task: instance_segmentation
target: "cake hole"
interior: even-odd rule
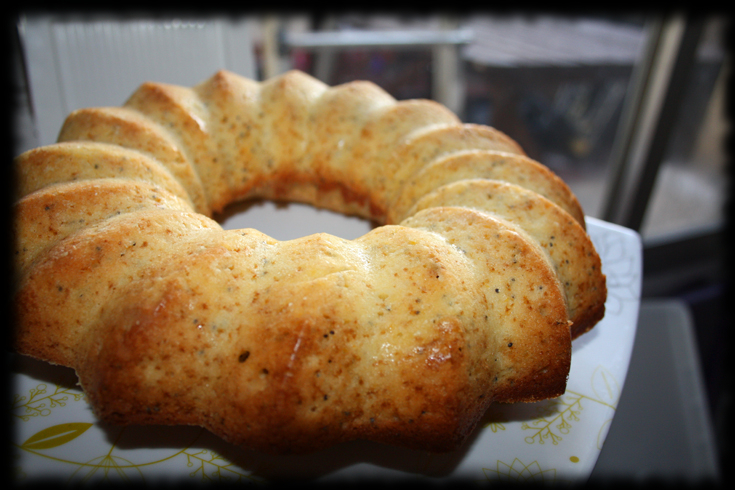
[[[253,228],[280,241],[290,240],[318,233],[327,233],[342,238],[352,240],[364,235],[374,228],[375,224],[368,220],[352,216],[347,216],[327,210],[316,208],[307,204],[255,200],[231,205],[220,214],[214,217],[225,229],[232,229]]]

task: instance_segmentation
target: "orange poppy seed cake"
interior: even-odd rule
[[[62,127],[57,143],[27,151],[16,159],[14,306],[18,323],[14,341],[18,353],[73,368],[98,418],[115,424],[185,424],[202,426],[235,445],[274,453],[311,451],[357,438],[432,451],[447,451],[462,445],[491,403],[535,401],[562,395],[569,371],[572,341],[603,318],[607,287],[598,256],[585,230],[584,214],[570,189],[546,167],[527,157],[516,142],[491,127],[463,123],[443,105],[427,100],[398,101],[372,83],[359,81],[331,87],[297,70],[260,83],[222,70],[194,88],[145,82],[122,107],[87,108],[71,113]],[[225,230],[211,217],[232,203],[255,198],[300,202],[367,219],[380,225],[355,241],[321,233],[281,242],[254,229]]]

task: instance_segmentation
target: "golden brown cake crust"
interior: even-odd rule
[[[538,243],[549,258],[565,293],[569,317],[572,322],[572,339],[587,331],[603,317],[607,293],[605,277],[599,274],[601,263],[592,243],[585,231],[572,217],[558,206],[541,195],[510,183],[488,179],[465,179],[439,187],[419,200],[408,214],[413,215],[422,209],[438,207],[455,206],[471,208],[511,222],[528,234],[530,239]]]
[[[541,164],[528,158],[514,140],[493,128],[463,123],[447,109],[431,100],[398,101],[373,84],[359,81],[332,88],[296,70],[260,83],[223,71],[193,88],[146,82],[120,107],[82,109],[71,114],[60,131],[59,143],[29,151],[15,160],[19,181],[14,211],[16,350],[20,353],[74,368],[95,412],[101,419],[118,424],[196,424],[233,443],[269,452],[305,452],[358,438],[438,452],[456,448],[468,438],[490,403],[535,401],[563,394],[571,360],[571,340],[593,326],[604,315],[605,283],[598,257],[584,229],[584,215],[569,188]],[[252,198],[298,201],[369,219],[382,225],[352,242],[323,233],[280,242],[253,229],[224,230],[211,216],[233,202]]]

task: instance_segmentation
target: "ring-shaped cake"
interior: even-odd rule
[[[268,452],[304,452],[356,438],[436,451],[452,450],[466,440],[491,402],[535,401],[563,394],[571,360],[571,342],[603,318],[606,289],[599,258],[585,230],[584,215],[571,190],[547,168],[527,157],[516,142],[491,127],[463,123],[441,104],[426,100],[398,101],[373,84],[359,81],[332,87],[296,70],[261,83],[224,71],[192,88],[155,83],[144,83],[123,106],[73,111],[64,124],[57,143],[25,152],[16,159],[15,254],[14,300],[17,322],[15,348],[19,353],[74,368],[93,408],[100,419],[119,424],[191,424],[203,426],[232,443]],[[256,198],[301,202],[370,220],[380,225],[355,241],[321,234],[280,242],[254,229],[224,230],[212,217],[233,202]]]

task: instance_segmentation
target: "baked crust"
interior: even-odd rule
[[[590,329],[603,317],[607,293],[605,277],[599,274],[601,263],[592,243],[585,231],[572,217],[558,206],[541,195],[510,183],[487,179],[465,179],[439,187],[419,200],[408,214],[412,216],[425,208],[456,206],[471,208],[511,222],[529,235],[530,239],[540,245],[544,253],[548,256],[565,294],[569,318],[572,322],[572,339],[576,338]]]

